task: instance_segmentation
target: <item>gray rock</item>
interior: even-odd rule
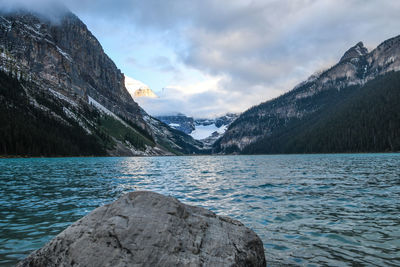
[[[205,209],[183,204],[173,197],[168,197],[155,193],[142,191],[129,193],[111,204],[100,207],[73,224],[57,236],[42,248],[34,252],[16,266],[266,266],[263,245],[259,237],[251,230],[238,221],[222,216],[218,216],[214,213]]]

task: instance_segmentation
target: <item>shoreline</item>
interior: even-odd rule
[[[329,153],[293,153],[283,154],[285,153],[279,154],[204,154],[170,155],[148,155],[126,156],[98,156],[94,155],[88,156],[73,155],[69,156],[38,156],[16,155],[0,155],[0,159],[39,159],[44,158],[42,159],[61,158],[139,158],[162,157],[194,157],[217,156],[222,156],[220,157],[229,156],[279,156],[302,155],[346,155],[355,154],[359,155],[366,154],[400,154],[400,151],[394,151],[392,152],[351,152]]]

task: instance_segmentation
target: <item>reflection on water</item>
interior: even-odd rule
[[[100,205],[111,202],[124,193],[135,190],[150,190],[176,197],[186,203],[208,208],[219,214],[231,216],[239,220],[256,231],[264,242],[267,260],[271,266],[279,263],[309,266],[328,265],[340,266],[353,265],[400,265],[400,154],[372,154],[350,155],[293,155],[271,156],[227,156],[124,158],[75,158],[53,159],[5,159],[0,161],[0,265],[13,265],[31,251],[40,247],[70,224]]]

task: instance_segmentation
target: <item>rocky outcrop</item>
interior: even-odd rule
[[[352,47],[347,51],[346,51],[340,60],[340,62],[344,62],[344,61],[353,59],[354,58],[358,58],[367,54],[368,52],[368,50],[361,41],[354,46]]]
[[[256,234],[241,223],[230,218],[216,215],[212,212],[201,208],[183,204],[173,197],[167,197],[154,192],[130,192],[113,203],[96,209],[88,215],[73,224],[42,248],[34,252],[16,266],[184,266],[265,266],[266,264],[262,242]]]

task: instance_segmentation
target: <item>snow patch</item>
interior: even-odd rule
[[[57,49],[59,53],[69,61],[72,62],[72,59],[70,55],[62,50],[60,47],[56,46]]]
[[[180,124],[174,123],[170,123],[169,126],[172,127],[180,127]]]
[[[2,16],[0,16],[0,18],[7,24],[6,26],[3,22],[2,25],[3,27],[4,25],[7,29],[7,31],[10,31],[12,27],[11,26],[11,22]]]
[[[201,140],[206,138],[210,136],[215,132],[218,132],[219,134],[223,134],[226,130],[228,126],[226,125],[224,125],[218,128],[215,124],[211,124],[206,126],[202,125],[196,126],[195,130],[190,134],[193,138],[197,140]]]
[[[360,56],[364,54],[362,52],[360,46],[357,46],[355,50],[358,54],[359,56],[360,54]]]
[[[66,115],[70,118],[76,121],[88,134],[92,134],[92,133],[86,126],[77,116],[76,114],[67,108],[65,107],[63,107],[63,110]]]
[[[95,107],[100,111],[110,116],[119,121],[125,126],[129,128],[132,128],[129,125],[116,115],[111,111],[92,98],[89,96],[88,95],[88,100],[89,104],[93,105]]]
[[[25,28],[34,33],[40,37],[41,37],[45,36],[40,32],[37,30],[38,29],[36,26],[37,29],[34,29],[34,28],[26,24],[23,24]]]
[[[50,88],[47,89],[52,93],[52,94],[58,98],[63,100],[67,102],[73,106],[77,107],[78,105],[78,104],[69,98],[58,92]]]
[[[7,23],[10,24],[12,23],[4,17],[2,16],[0,16],[1,19]]]
[[[220,134],[224,134],[228,128],[228,125],[224,125],[222,126],[219,128],[218,128],[217,132]]]
[[[389,57],[384,63],[384,64],[388,65],[394,63],[396,59],[396,57],[392,55],[392,56]]]

